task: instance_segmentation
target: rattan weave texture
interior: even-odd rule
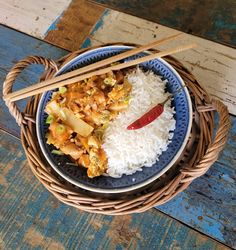
[[[114,215],[126,214],[143,212],[153,207],[167,202],[189,186],[192,181],[204,174],[217,159],[226,142],[228,133],[230,128],[230,120],[227,108],[222,102],[212,99],[200,85],[193,75],[178,61],[169,55],[168,57],[163,58],[174,67],[183,79],[190,92],[193,105],[193,120],[191,132],[188,143],[184,152],[174,166],[164,175],[145,189],[125,196],[115,197],[96,196],[88,192],[84,192],[61,178],[49,165],[45,159],[39,147],[35,129],[35,120],[37,108],[40,97],[39,95],[32,97],[29,101],[24,112],[20,111],[15,103],[10,100],[5,102],[8,107],[11,114],[15,117],[16,121],[21,128],[21,139],[31,170],[41,183],[56,197],[61,201],[82,210],[95,213]],[[11,93],[13,84],[19,73],[30,64],[43,64],[45,67],[45,72],[40,79],[49,79],[61,67],[76,56],[89,49],[85,49],[68,54],[56,62],[37,56],[30,56],[18,62],[7,75],[3,88],[3,96]],[[219,116],[219,120],[218,124],[214,124],[214,111],[218,112]],[[213,130],[217,127],[216,132],[213,139]]]

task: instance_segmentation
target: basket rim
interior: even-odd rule
[[[42,142],[43,138],[40,132],[40,124],[39,120],[41,115],[40,110],[42,103],[47,92],[42,95],[38,103],[38,107],[36,113],[36,130],[37,136],[41,151],[42,151],[44,156],[52,168],[62,177],[69,182],[82,189],[97,193],[104,194],[120,194],[128,192],[137,190],[146,186],[157,180],[159,178],[172,167],[173,167],[176,162],[179,158],[183,152],[189,139],[190,134],[192,126],[192,118],[193,116],[192,103],[188,89],[185,86],[184,91],[186,95],[189,108],[189,118],[187,131],[183,142],[177,153],[172,159],[166,167],[153,176],[146,180],[140,183],[126,187],[120,188],[111,188],[107,189],[103,188],[99,188],[83,184],[73,179],[69,176],[64,173],[59,169],[55,165],[49,156]],[[62,72],[67,67],[78,60],[78,58],[83,57],[88,54],[94,51],[101,50],[104,48],[116,47],[117,48],[121,47],[122,48],[131,48],[135,46],[117,45],[112,45],[110,46],[105,46],[91,49],[75,57],[62,66],[54,75],[55,77]],[[168,62],[161,58],[155,59],[161,61],[165,65],[173,72],[180,82],[183,87],[185,85],[184,81],[178,72]]]
[[[191,92],[194,113],[193,117],[192,136],[189,141],[183,156],[183,161],[179,162],[177,171],[173,172],[167,173],[161,177],[162,181],[161,185],[156,185],[142,192],[129,196],[124,196],[120,195],[114,199],[107,197],[92,196],[88,193],[84,193],[69,183],[63,180],[47,163],[39,149],[37,142],[35,130],[35,113],[40,96],[36,95],[29,100],[23,113],[21,112],[15,102],[10,100],[5,100],[6,105],[18,124],[21,128],[21,141],[30,167],[32,172],[42,185],[53,195],[63,203],[83,211],[100,214],[109,215],[120,215],[145,212],[155,206],[161,205],[171,200],[178,194],[183,191],[197,178],[205,174],[210,167],[217,159],[220,153],[225,146],[231,125],[230,118],[227,107],[220,101],[210,97],[206,91],[199,83],[192,73],[179,61],[171,56],[164,57],[179,73],[187,84]],[[45,71],[40,79],[43,80],[49,78],[57,71],[58,66],[63,65],[69,60],[91,48],[86,48],[70,53],[56,61],[38,56],[29,56],[17,62],[7,75],[3,85],[3,97],[12,92],[12,88],[18,75],[29,65],[34,64],[41,64],[45,66]],[[219,120],[216,124],[213,118],[213,113],[214,109],[219,115]],[[140,45],[121,42],[107,44],[102,46],[120,44],[139,46]],[[215,133],[212,132],[215,127]]]

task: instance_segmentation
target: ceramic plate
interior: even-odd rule
[[[143,167],[143,171],[134,173],[134,174],[128,176],[124,175],[120,178],[115,178],[103,176],[97,177],[92,179],[87,177],[86,169],[81,167],[66,164],[66,162],[71,162],[68,157],[55,155],[51,153],[53,146],[46,144],[46,139],[45,137],[48,127],[45,122],[47,116],[44,110],[47,103],[51,98],[53,91],[49,91],[42,95],[37,111],[36,126],[38,139],[41,149],[49,163],[56,172],[68,181],[86,190],[102,193],[121,193],[137,189],[147,185],[155,180],[168,170],[175,162],[179,157],[183,151],[187,142],[189,136],[192,123],[192,106],[189,94],[185,87],[184,90],[175,95],[171,104],[175,108],[175,112],[176,127],[172,141],[168,146],[168,149],[160,155],[159,160],[151,167]],[[80,55],[72,60],[61,68],[56,75],[59,75],[76,69],[117,54],[125,51],[131,49],[131,47],[125,46],[109,46],[91,50]],[[171,93],[175,92],[178,88],[184,84],[182,79],[172,66],[162,59],[155,59],[140,65],[145,70],[151,70],[156,74],[161,75],[163,79],[168,79],[167,90]],[[145,53],[141,53],[127,59],[128,60],[136,58],[147,54]]]

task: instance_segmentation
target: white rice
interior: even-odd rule
[[[140,117],[157,104],[162,102],[170,95],[165,90],[166,81],[162,81],[160,77],[151,72],[144,72],[138,68],[136,70],[127,76],[129,82],[133,85],[132,89],[130,103],[127,110],[119,114],[117,118],[109,124],[104,136],[104,142],[103,147],[108,158],[108,167],[107,174],[112,177],[120,178],[123,174],[130,175],[137,171],[141,171],[143,166],[150,167],[156,162],[163,151],[167,150],[169,144],[173,135],[173,131],[175,128],[175,121],[173,117],[174,109],[170,107],[170,100],[165,105],[164,111],[160,117],[143,128],[136,130],[127,130],[127,126]]]

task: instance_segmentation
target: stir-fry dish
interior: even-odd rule
[[[123,71],[110,72],[106,74],[92,77],[83,81],[59,88],[59,90],[53,93],[52,98],[46,106],[45,111],[48,115],[46,122],[49,126],[47,136],[47,143],[52,144],[57,148],[51,153],[69,155],[75,163],[87,168],[87,173],[90,178],[96,177],[106,173],[107,167],[107,157],[102,147],[104,131],[108,126],[109,122],[114,119],[117,115],[128,107],[129,103],[129,98],[132,87],[125,76],[124,70]]]

